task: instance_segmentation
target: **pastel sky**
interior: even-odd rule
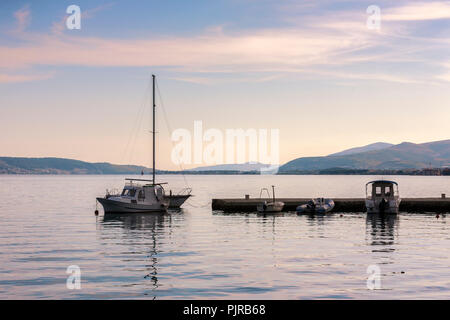
[[[194,120],[202,120],[204,129],[215,128],[223,131],[231,128],[280,129],[280,162],[284,163],[297,157],[326,155],[344,149],[380,141],[395,143],[406,141],[418,143],[450,138],[450,1],[334,1],[322,0],[300,1],[281,0],[127,1],[3,1],[0,6],[0,156],[61,157],[100,162],[151,165],[150,114],[148,87],[151,73],[156,73],[169,125],[158,108],[158,169],[178,169],[171,161],[171,130],[179,128],[193,129]],[[80,6],[82,14],[80,31],[66,29],[66,8],[72,4]],[[367,28],[368,5],[377,5],[381,10],[381,29],[375,30]]]

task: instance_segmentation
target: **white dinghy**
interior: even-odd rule
[[[257,205],[257,209],[258,213],[274,213],[281,212],[284,206],[284,203],[280,201],[276,201],[275,196],[275,190],[273,184],[272,186],[272,190],[273,192],[272,197],[272,201],[264,201],[260,203]],[[270,195],[269,192],[267,188],[263,188],[260,192],[260,199],[263,191],[266,191],[270,199]]]
[[[300,205],[296,208],[296,212],[299,214],[306,213],[326,213],[331,212],[335,205],[333,200],[332,199],[322,198],[315,198],[317,199],[312,199],[305,204],[301,205]]]

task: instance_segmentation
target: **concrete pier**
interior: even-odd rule
[[[402,198],[399,210],[402,212],[420,213],[433,212],[446,212],[450,213],[450,198]],[[255,212],[257,204],[263,201],[270,201],[273,199],[248,198],[234,199],[212,199],[212,209],[228,212]],[[365,199],[361,198],[333,198],[335,205],[333,212],[366,212]],[[281,201],[285,203],[283,211],[295,211],[298,205],[307,203],[311,198],[277,198],[276,201]]]

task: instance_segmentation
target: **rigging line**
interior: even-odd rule
[[[133,141],[131,145],[130,156],[130,163],[133,163],[134,161],[135,152],[136,148],[136,142],[138,139],[139,133],[141,132],[142,122],[143,122],[142,120],[145,111],[143,112],[142,113],[140,119],[137,126],[135,135]],[[145,108],[143,109],[145,110]]]
[[[142,122],[142,120],[146,109],[146,105],[144,102],[142,110],[140,113],[139,112],[137,124],[134,129],[135,129],[134,134],[132,138],[130,147],[129,152],[129,163],[133,163],[135,153],[136,145],[136,141],[138,138],[139,134],[141,130],[143,120]]]
[[[156,86],[157,92],[161,102],[161,106],[163,111],[163,115],[165,120],[166,125],[169,131],[169,135],[172,131],[172,129],[169,122],[167,114],[165,109],[164,102],[162,98],[158,84],[158,81],[156,81]],[[187,187],[190,187],[188,183],[184,173],[184,169],[182,165],[181,161],[179,161],[178,165],[181,171],[182,171],[182,175],[184,182]],[[174,141],[171,140],[171,142],[174,148],[175,144]]]
[[[189,198],[185,203],[190,206],[198,208],[201,208],[209,206],[212,204],[212,200],[207,201],[206,203],[202,203],[195,200],[191,198]],[[212,198],[210,194],[209,196]]]
[[[135,128],[134,136],[132,137],[132,141],[130,147],[129,160],[130,158],[129,163],[133,163],[134,161],[136,146],[136,142],[138,139],[141,132],[142,125],[146,111],[148,108],[150,104],[150,90],[151,82],[149,82],[149,84],[145,92],[142,103],[142,107],[138,116],[138,119],[137,124]]]
[[[193,201],[190,200],[186,202],[187,205],[194,208],[205,208],[210,206],[211,205],[211,201],[205,204],[194,204],[190,203]]]
[[[149,82],[147,87],[144,92],[138,113],[137,113],[133,123],[133,126],[130,133],[123,153],[121,159],[122,162],[128,158],[128,161],[131,161],[131,149],[134,149],[134,145],[138,131],[137,126],[142,120],[142,116],[145,111],[146,104],[148,93],[148,89],[150,86],[150,82]]]
[[[131,142],[135,140],[135,136],[137,135],[137,124],[139,123],[145,108],[145,105],[147,90],[144,93],[144,95],[140,105],[141,105],[139,110],[134,121],[132,129],[130,133],[124,153],[122,157],[124,161],[126,157],[130,162],[131,160],[131,154],[130,156],[131,147],[134,143]],[[131,145],[129,144],[132,143]]]

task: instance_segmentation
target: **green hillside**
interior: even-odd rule
[[[116,165],[108,163],[91,163],[77,160],[60,158],[33,158],[11,157],[0,157],[0,174],[140,174],[142,170],[146,173],[151,173],[151,169],[142,166],[128,165]]]

